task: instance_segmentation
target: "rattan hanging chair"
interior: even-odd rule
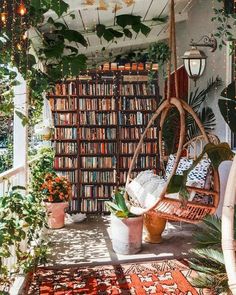
[[[176,97],[170,97],[170,84],[171,60],[170,58],[168,69],[168,84],[167,99],[163,101],[153,115],[141,137],[133,156],[127,176],[126,185],[127,186],[131,180],[131,174],[142,146],[148,130],[153,124],[155,120],[159,118],[160,122],[160,129],[158,138],[159,144],[159,157],[162,167],[163,157],[162,152],[163,148],[162,139],[163,126],[168,113],[172,108],[176,108],[179,114],[180,120],[180,127],[179,140],[175,163],[172,171],[157,201],[151,208],[143,209],[142,213],[155,212],[160,217],[170,220],[177,221],[183,221],[191,223],[196,223],[200,221],[208,214],[214,214],[218,206],[219,200],[219,178],[218,171],[211,166],[211,188],[209,189],[191,187],[187,187],[189,192],[193,191],[202,195],[211,197],[212,201],[210,204],[201,203],[193,201],[184,202],[180,199],[172,199],[167,196],[166,192],[169,181],[176,171],[181,158],[182,153],[184,149],[188,151],[193,150],[195,154],[192,158],[196,157],[196,148],[200,146],[202,149],[204,144],[211,142],[218,143],[217,137],[207,135],[201,122],[196,114],[188,104],[183,99],[179,98],[177,70],[176,45],[175,32],[174,0],[171,0],[170,27],[170,47],[174,55],[175,79],[175,89]],[[185,123],[186,113],[190,114],[195,121],[199,129],[201,135],[186,144],[184,143],[185,139]],[[126,194],[127,200],[131,206],[133,205],[137,206],[137,200],[133,200]],[[191,156],[190,151],[186,155]]]

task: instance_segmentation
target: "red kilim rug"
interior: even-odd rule
[[[136,264],[125,264],[110,266],[86,267],[81,267],[58,269],[38,268],[36,272],[32,277],[26,294],[31,295],[70,295],[74,294],[107,295],[111,294],[116,295],[120,294],[125,295],[144,295],[148,294],[163,295],[171,295],[175,294],[182,295],[199,295],[198,291],[191,285],[190,280],[194,274],[188,267],[176,260],[168,260],[170,261],[134,263]]]

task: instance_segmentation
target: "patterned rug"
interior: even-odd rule
[[[32,275],[29,285],[28,290],[25,294],[32,295],[70,295],[74,294],[91,295],[116,295],[120,294],[125,295],[144,295],[148,294],[163,295],[171,295],[175,294],[182,295],[199,295],[198,291],[191,285],[190,281],[194,274],[187,266],[176,260],[167,260],[169,261],[148,262],[116,265],[112,266],[81,267],[58,269],[38,268],[35,274]]]

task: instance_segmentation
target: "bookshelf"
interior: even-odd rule
[[[157,75],[156,70],[156,78],[150,88],[148,84],[148,70],[122,70],[116,69],[112,71],[110,68],[87,72],[75,79],[58,83],[53,91],[48,94],[52,109],[55,127],[53,142],[56,154],[54,165],[55,170],[60,174],[66,176],[72,184],[73,199],[70,204],[70,212],[107,213],[104,202],[110,198],[115,187],[124,185],[133,154],[140,137],[153,113],[156,109],[160,99],[158,90]],[[155,122],[154,127],[150,128],[133,172],[133,177],[141,171],[149,169],[157,169],[158,158],[157,153],[158,122]]]

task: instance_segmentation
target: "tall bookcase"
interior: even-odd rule
[[[107,212],[104,201],[109,200],[115,187],[124,185],[130,163],[140,137],[159,102],[159,96],[157,78],[157,73],[152,85],[148,84],[148,70],[101,70],[88,72],[74,80],[68,80],[57,84],[54,91],[48,95],[51,103],[55,127],[55,133],[53,141],[56,153],[54,168],[61,174],[69,178],[72,184],[73,199],[70,205],[70,212],[102,213]],[[158,125],[156,121],[154,127],[150,128],[139,156],[132,177],[143,170],[152,169],[157,170],[157,145]]]

